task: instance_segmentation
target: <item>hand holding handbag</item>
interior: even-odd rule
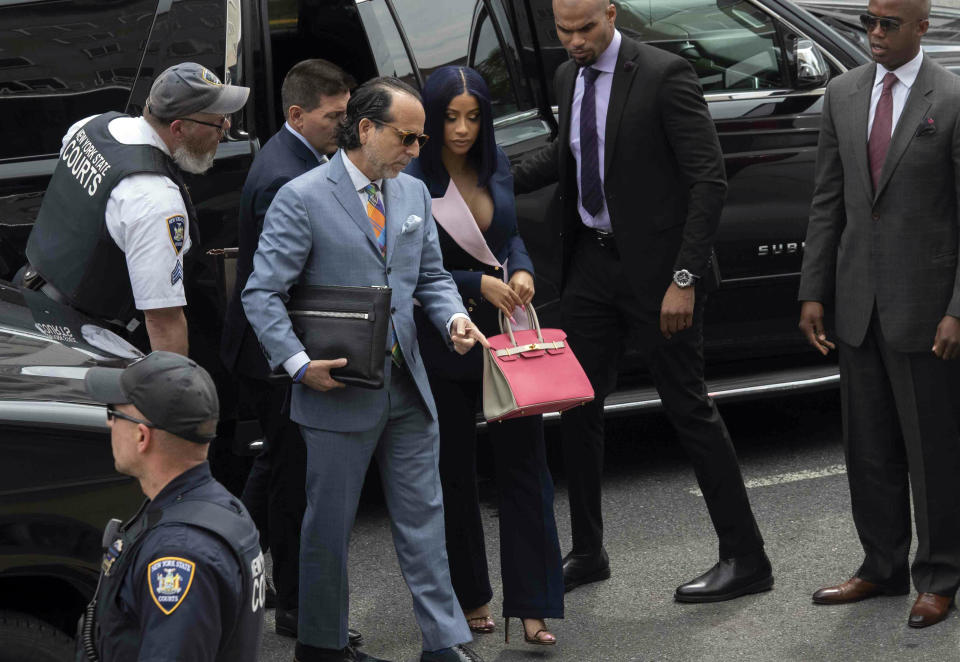
[[[333,378],[350,386],[378,389],[383,387],[387,335],[390,319],[391,288],[385,286],[363,287],[339,286],[301,286],[292,293],[286,308],[294,331],[311,360],[327,360],[346,357],[348,361],[346,366],[330,371]]]
[[[486,421],[493,422],[511,418],[566,410],[594,399],[594,391],[585,373],[566,341],[566,335],[561,329],[541,329],[534,307],[528,304],[525,309],[533,329],[513,331],[509,320],[500,313],[500,329],[507,332],[488,338],[491,347],[484,353],[483,388],[483,411]]]

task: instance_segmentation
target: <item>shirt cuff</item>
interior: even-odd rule
[[[282,365],[285,371],[293,378],[304,365],[310,362],[310,359],[308,355],[305,351],[301,351],[284,361]]]
[[[458,318],[464,318],[468,320],[470,319],[469,316],[464,313],[459,313],[459,312],[452,315],[448,321],[447,324],[448,331],[448,335],[452,338],[452,328],[454,321]]]

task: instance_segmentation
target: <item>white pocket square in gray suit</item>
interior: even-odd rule
[[[416,215],[410,215],[406,220],[403,225],[401,229],[401,234],[403,234],[415,231],[422,223],[423,219]]]

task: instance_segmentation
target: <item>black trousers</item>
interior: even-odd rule
[[[887,346],[876,313],[859,348],[839,342],[843,425],[853,517],[866,556],[856,575],[901,591],[909,589],[910,569],[908,558],[911,541],[910,497],[912,492],[918,544],[911,572],[916,590],[953,597],[960,585],[960,490],[956,489],[960,468],[960,362],[939,360],[932,352],[900,353]]]
[[[306,448],[298,425],[290,421],[287,401],[289,386],[272,384],[266,381],[240,377],[241,400],[254,409],[265,436],[265,448],[256,459],[243,492],[242,500],[252,515],[260,533],[262,547],[270,550],[273,561],[273,578],[277,593],[277,604],[280,609],[289,610],[298,608],[299,582],[299,557],[301,526],[306,506],[305,484],[306,476]]]
[[[541,416],[531,416],[490,424],[488,430],[494,458],[498,492],[501,569],[503,588],[503,616],[526,618],[562,618],[564,591],[559,543],[553,508],[554,496],[553,481],[547,465]],[[481,381],[454,381],[431,377],[431,386],[437,407],[440,436],[440,475],[443,492],[446,543],[453,586],[462,609],[468,610],[487,604],[492,597],[478,496],[476,471],[477,439],[475,422],[481,390]]]
[[[579,239],[561,297],[562,322],[572,348],[592,383],[596,396],[593,402],[562,413],[563,452],[568,479],[574,554],[598,553],[604,541],[601,501],[604,446],[603,401],[615,386],[619,363],[627,337],[637,338],[665,411],[693,468],[719,540],[719,552],[722,559],[759,551],[764,546],[750,506],[737,459],[728,431],[705,387],[703,374],[702,331],[705,294],[697,290],[693,325],[666,341],[659,329],[659,315],[644,314],[628,282],[615,249],[602,246],[586,232]]]

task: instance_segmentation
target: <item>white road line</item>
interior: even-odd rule
[[[745,487],[750,488],[764,487],[844,474],[846,473],[845,465],[841,464],[836,464],[821,469],[813,470],[804,470],[793,472],[788,472],[766,477],[750,479],[745,481]],[[692,488],[687,491],[694,496],[702,496],[702,492],[697,488]]]

